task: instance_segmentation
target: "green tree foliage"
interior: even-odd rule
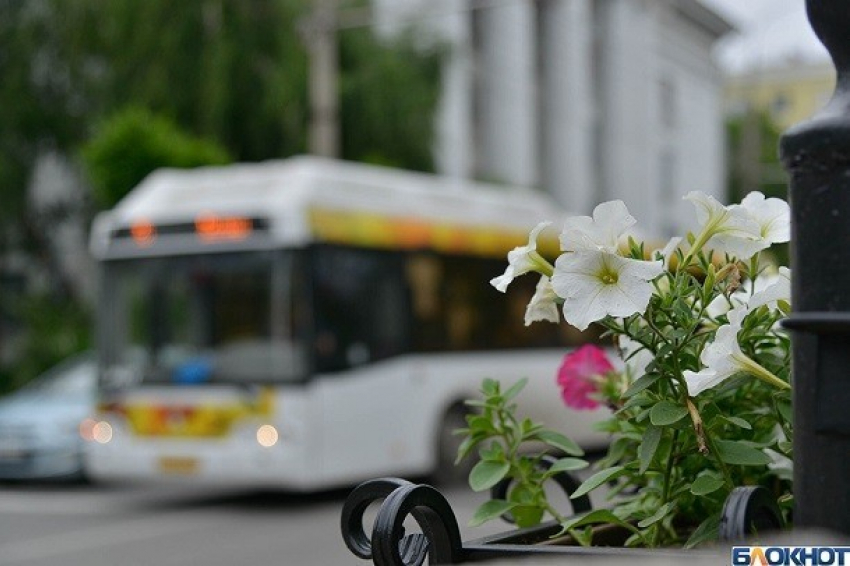
[[[97,131],[96,126],[117,112],[133,105],[173,120],[181,129],[222,144],[236,161],[253,161],[285,157],[305,151],[309,113],[307,94],[308,56],[302,31],[313,4],[307,0],[113,0],[10,0],[0,1],[0,177],[0,195],[5,203],[1,215],[14,222],[23,210],[25,188],[35,156],[45,147],[72,154]],[[415,49],[412,36],[378,40],[370,27],[339,31],[342,157],[422,170],[432,170],[433,114],[439,90],[440,51]],[[352,5],[341,1],[342,11]]]
[[[727,120],[727,145],[729,153],[728,184],[729,202],[738,202],[751,191],[758,190],[770,197],[787,199],[787,178],[779,160],[778,150],[781,133],[779,128],[766,113],[749,112]]]
[[[55,41],[41,11],[42,3],[19,0],[0,1],[0,109],[0,195],[3,205],[0,209],[0,220],[6,228],[1,232],[4,240],[15,233],[10,228],[18,223],[25,211],[25,191],[33,163],[40,149],[67,146],[78,129],[77,115],[67,108],[67,75],[56,70],[52,64]]]
[[[788,199],[788,177],[779,159],[778,151],[781,134],[780,129],[766,113],[750,111],[745,114],[729,119],[726,124],[728,161],[727,195],[729,202],[740,202],[750,191],[760,191],[769,197]],[[782,265],[789,265],[789,244],[773,246],[770,252],[776,262]]]
[[[92,339],[90,313],[86,307],[69,297],[59,297],[46,293],[40,293],[27,296],[13,306],[14,313],[22,322],[26,330],[20,338],[19,346],[21,350],[20,362],[12,369],[4,368],[0,372],[0,396],[18,388],[33,378],[72,354],[90,348]]]
[[[96,72],[82,73],[86,92],[95,112],[108,113],[132,103],[171,117],[185,129],[220,142],[239,160],[251,161],[292,154],[304,149],[303,132],[307,114],[306,83],[306,56],[295,29],[304,8],[302,0],[189,0],[178,2],[163,0],[117,0],[106,3],[95,0],[51,0],[55,11],[80,22],[87,35],[77,47],[83,58],[76,65],[97,65]]]
[[[149,173],[160,167],[174,167],[183,168],[226,163],[231,160],[226,151],[215,143],[188,135],[182,131],[171,121],[140,108],[132,107],[117,113],[105,121],[98,133],[83,147],[82,156],[88,172],[95,200],[102,208],[111,208]]]
[[[92,134],[93,124],[128,106],[140,106],[170,118],[184,130],[221,143],[237,161],[253,161],[284,157],[305,151],[309,111],[307,94],[308,60],[303,28],[313,4],[307,0],[110,0],[42,0],[29,10],[8,7],[28,4],[22,1],[0,2],[0,33],[8,33],[17,49],[16,74],[3,73],[0,100],[5,96],[17,117],[19,136],[37,139],[49,138],[62,149],[72,149]],[[414,49],[412,38],[404,36],[392,41],[376,39],[370,27],[339,31],[343,158],[379,160],[410,168],[431,169],[432,118],[439,88],[439,53]],[[57,118],[36,131],[23,117],[53,115]],[[32,84],[32,65],[37,61],[46,71],[45,84]],[[31,91],[33,109],[28,111],[16,97]],[[7,85],[27,82],[27,88],[11,92]],[[10,84],[6,77],[18,77]]]
[[[341,34],[341,116],[342,154],[351,159],[427,171],[434,169],[431,149],[433,110],[437,103],[440,68],[439,48],[425,56],[415,49],[413,35],[403,35],[384,45],[380,44],[372,34],[361,31],[348,31]],[[371,65],[362,65],[363,60],[369,60]]]

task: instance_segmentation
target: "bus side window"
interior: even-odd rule
[[[317,246],[313,251],[313,304],[315,329],[314,348],[317,372],[338,371],[403,353],[408,347],[408,325],[405,288],[400,272],[400,263],[396,254],[362,249],[325,246]]]
[[[431,254],[422,253],[410,256],[405,263],[405,276],[410,293],[411,301],[411,321],[414,351],[438,351],[444,349],[446,336],[445,331],[445,305],[442,291],[444,270],[443,262],[437,257]]]

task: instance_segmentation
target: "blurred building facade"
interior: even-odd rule
[[[731,75],[727,81],[725,91],[725,101],[726,113],[731,116],[740,116],[752,111],[765,113],[782,131],[811,117],[826,104],[834,91],[836,80],[834,65],[828,61],[814,61],[790,60],[776,62],[768,66],[758,66]]]
[[[599,201],[622,198],[648,235],[662,237],[681,231],[693,216],[681,196],[695,189],[723,198],[724,188],[723,76],[711,57],[714,43],[732,29],[729,23],[697,0],[466,0],[372,0],[385,26],[422,22],[449,46],[435,152],[439,171],[452,176],[539,187],[552,192],[567,210],[587,215]]]

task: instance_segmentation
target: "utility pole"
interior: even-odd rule
[[[336,0],[314,0],[313,12],[302,28],[309,55],[309,89],[310,121],[308,137],[308,148],[310,153],[327,157],[338,157],[340,152],[339,131],[338,56]]]

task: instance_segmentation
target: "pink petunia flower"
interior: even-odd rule
[[[600,382],[607,373],[615,370],[602,349],[594,345],[588,344],[581,347],[566,355],[558,371],[557,380],[560,387],[563,401],[569,407],[580,410],[589,410],[596,409],[601,404],[593,397],[599,390]]]

